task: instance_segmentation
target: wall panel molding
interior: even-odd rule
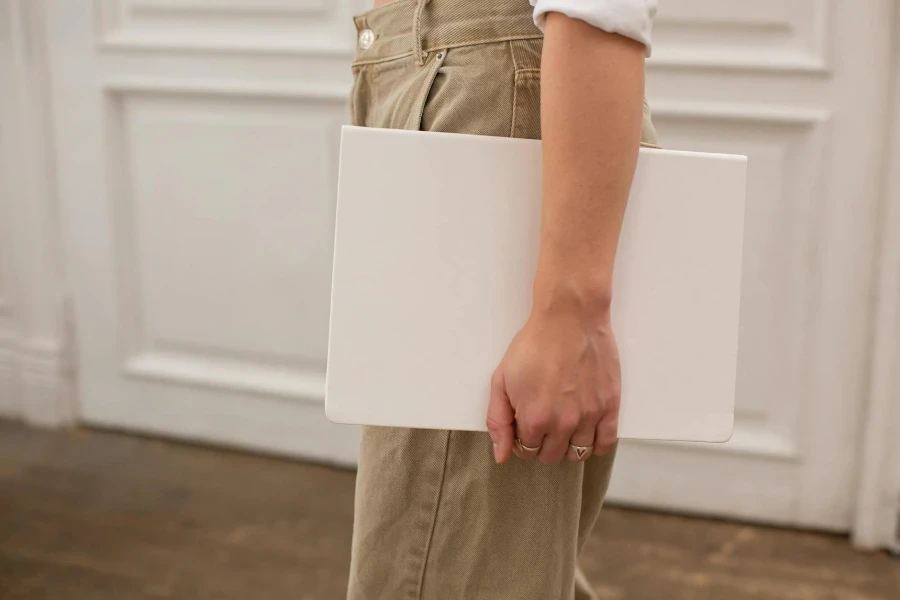
[[[802,456],[794,441],[788,437],[767,430],[749,426],[741,422],[740,418],[736,418],[733,436],[730,441],[724,444],[716,444],[677,442],[657,442],[637,440],[623,440],[624,447],[633,446],[658,447],[667,451],[707,453],[715,455],[731,455],[790,462],[798,462],[802,460]]]
[[[743,369],[739,369],[735,430],[732,440],[724,445],[674,444],[680,451],[749,457],[802,464],[806,443],[799,404],[795,399],[807,396],[802,373],[810,369],[812,356],[807,350],[815,332],[803,324],[814,282],[792,276],[797,272],[805,272],[806,258],[818,242],[815,192],[823,175],[821,157],[827,155],[827,136],[832,118],[831,111],[800,105],[745,103],[657,98],[650,105],[665,146],[678,147],[679,136],[688,135],[693,150],[749,154],[747,244],[755,248],[769,248],[768,252],[744,255],[744,271],[745,283],[742,316],[741,352]],[[786,365],[771,372],[770,377],[758,377],[772,362]],[[761,328],[775,333],[766,340],[755,332]],[[669,132],[677,139],[666,139]]]
[[[726,70],[749,70],[826,74],[831,71],[830,59],[832,40],[833,7],[832,0],[758,0],[752,3],[741,0],[670,0],[661,4],[654,27],[655,53],[647,65],[653,68],[700,68]]]
[[[336,3],[325,0],[225,0],[210,1],[189,0],[97,0],[98,44],[104,51],[201,52],[214,54],[321,55],[351,57],[355,47],[355,36],[352,28],[351,13],[345,3]]]
[[[669,118],[686,118],[702,120],[713,120],[738,122],[811,126],[826,123],[832,117],[829,110],[800,106],[769,104],[746,104],[727,102],[687,101],[659,99],[652,102],[651,107],[654,116]]]
[[[303,84],[281,85],[234,80],[192,81],[145,78],[108,78],[101,83],[106,129],[107,185],[115,208],[112,213],[119,308],[119,331],[123,375],[130,378],[236,393],[245,393],[321,404],[324,400],[324,355],[320,361],[292,354],[251,350],[241,346],[209,341],[202,337],[182,338],[186,333],[179,330],[156,331],[146,309],[158,295],[148,293],[146,263],[142,262],[136,240],[147,239],[155,234],[138,228],[148,226],[148,220],[140,218],[135,187],[135,173],[151,155],[135,155],[136,144],[144,145],[143,134],[134,131],[135,110],[143,111],[153,107],[167,109],[166,119],[188,119],[197,108],[196,100],[208,97],[221,104],[211,104],[209,110],[241,109],[239,113],[222,112],[212,122],[214,127],[228,127],[233,117],[244,126],[269,113],[271,108],[294,111],[301,106],[320,106],[326,116],[332,112],[343,115],[348,91],[344,87]],[[337,139],[340,118],[332,115],[323,126],[334,133],[323,152],[327,157],[337,156]],[[329,159],[328,169],[336,172],[337,166]]]
[[[123,372],[128,376],[176,384],[183,384],[230,392],[245,392],[265,396],[323,404],[325,396],[325,369],[308,371],[243,361],[229,360],[215,356],[188,355],[162,351],[148,351],[126,361]]]
[[[104,35],[99,42],[100,46],[104,51],[138,52],[178,52],[232,55],[237,54],[260,55],[319,56],[345,58],[349,60],[354,55],[355,41],[351,35],[347,38],[327,37],[323,39],[304,40],[288,38],[264,39],[266,38],[246,39],[225,35],[209,35],[202,38],[187,38],[137,32],[111,32]]]
[[[101,88],[109,94],[138,94],[193,95],[207,95],[225,97],[238,97],[268,99],[285,99],[323,101],[338,103],[348,102],[349,86],[344,84],[313,82],[275,83],[264,83],[245,80],[225,79],[198,81],[144,77],[110,77],[102,81]]]
[[[332,3],[328,0],[128,0],[129,7],[137,14],[168,14],[197,16],[220,15],[233,15],[238,18],[257,15],[274,16],[320,16],[329,12]]]

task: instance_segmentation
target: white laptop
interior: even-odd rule
[[[484,431],[491,375],[530,311],[532,283],[538,254],[541,202],[541,143],[533,140],[349,127],[342,131],[325,412],[330,420],[341,423]],[[621,438],[718,442],[728,441],[733,429],[746,169],[744,157],[642,148],[627,209],[614,272],[613,324],[621,352],[623,386],[619,433]]]

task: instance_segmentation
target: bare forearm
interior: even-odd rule
[[[542,117],[544,196],[540,257],[535,283],[535,310],[552,311],[572,308],[589,316],[605,314],[609,307],[613,264],[624,212],[635,168],[640,140],[644,89],[644,46],[617,35],[607,33],[557,13],[550,13],[547,18],[542,63]]]

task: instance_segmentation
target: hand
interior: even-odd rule
[[[586,459],[577,457],[569,445],[593,447],[593,453],[606,454],[616,445],[621,382],[618,350],[608,316],[586,324],[577,314],[561,312],[555,314],[532,314],[521,331],[516,335],[492,378],[487,424],[494,446],[495,461],[504,463],[513,452],[522,459],[537,458],[545,464],[557,463],[565,456],[574,461]],[[526,446],[541,449],[531,452],[515,446],[516,437]]]

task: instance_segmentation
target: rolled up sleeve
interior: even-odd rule
[[[534,8],[534,22],[543,31],[547,12],[558,12],[583,21],[604,31],[615,33],[642,43],[646,48],[646,55],[650,57],[652,45],[651,38],[652,26],[657,7],[657,0],[529,0]]]

